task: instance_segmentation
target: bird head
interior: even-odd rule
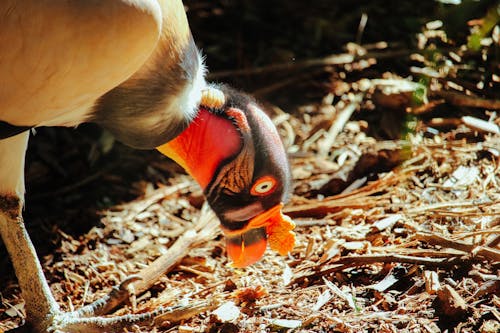
[[[209,204],[220,220],[222,228],[226,237],[228,254],[236,267],[243,267],[260,260],[266,248],[271,225],[278,225],[287,218],[282,215],[281,208],[287,197],[291,184],[291,175],[285,151],[275,126],[256,101],[247,95],[224,86],[210,86],[204,92],[197,115],[186,129],[176,138],[157,148],[160,152],[176,161],[197,181],[202,188]]]

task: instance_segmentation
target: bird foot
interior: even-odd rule
[[[13,332],[69,332],[76,333],[81,332],[90,333],[117,332],[134,325],[151,323],[155,317],[173,311],[173,308],[160,308],[148,313],[135,314],[113,317],[103,317],[134,294],[129,292],[133,282],[143,280],[137,276],[131,276],[116,287],[105,297],[77,311],[69,312],[62,312],[53,296],[37,257],[35,250],[27,232],[21,215],[22,205],[22,199],[14,195],[4,195],[0,194],[0,234],[12,259],[25,302],[25,309],[28,323]]]
[[[150,312],[138,314],[131,314],[113,317],[92,316],[90,317],[80,317],[78,312],[60,313],[54,316],[51,321],[50,325],[48,325],[47,332],[52,333],[64,333],[68,332],[75,333],[93,333],[116,332],[123,331],[126,327],[130,327],[134,325],[145,325],[152,324],[154,320],[157,316],[165,314],[174,310],[174,308],[166,308],[160,307],[157,309]]]
[[[92,303],[72,312],[62,312],[55,303],[50,314],[40,322],[25,325],[11,331],[9,333],[32,332],[64,333],[66,332],[77,333],[81,332],[88,333],[121,332],[126,328],[135,325],[145,325],[152,324],[155,318],[158,316],[167,314],[177,310],[181,306],[170,307],[166,308],[160,307],[153,311],[139,314],[129,314],[120,316],[108,317],[103,316],[109,313],[131,295],[129,287],[134,282],[142,280],[140,276],[132,275],[124,280],[120,285],[114,287],[109,294]]]
[[[109,294],[94,302],[76,311],[67,313],[61,313],[55,316],[52,321],[52,325],[46,330],[49,332],[59,333],[68,332],[116,332],[133,325],[148,324],[152,323],[155,317],[169,312],[172,308],[166,309],[162,307],[150,312],[138,314],[131,314],[113,317],[103,317],[119,305],[132,294],[129,288],[132,283],[143,279],[136,275],[132,275],[113,288]]]
[[[37,323],[36,327],[28,324],[8,332],[9,333],[30,333],[35,332],[39,333],[43,332],[52,333],[93,333],[122,332],[125,328],[137,325],[149,325],[153,324],[155,318],[161,315],[165,315],[175,311],[181,307],[167,307],[169,308],[160,307],[153,311],[139,314],[129,314],[120,316],[110,317],[96,316],[82,317],[80,311],[66,312],[59,311],[55,314],[49,316],[41,323]]]

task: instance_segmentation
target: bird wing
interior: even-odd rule
[[[0,120],[15,125],[23,126],[44,125],[75,125],[85,120],[91,108],[99,97],[131,76],[143,65],[158,44],[162,28],[162,9],[158,1],[136,0],[92,0],[80,1],[76,0],[62,1],[40,0],[5,0],[0,3]]]

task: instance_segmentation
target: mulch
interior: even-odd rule
[[[498,33],[476,53],[463,46],[450,46],[438,22],[420,33],[418,49],[410,50],[384,43],[365,45],[349,44],[345,53],[293,63],[242,71],[211,73],[215,79],[230,75],[256,75],[291,72],[290,79],[260,89],[260,96],[296,86],[298,81],[318,79],[303,74],[322,72],[315,92],[321,91],[322,97],[284,111],[276,105],[266,105],[288,149],[294,180],[293,193],[284,210],[296,223],[297,244],[287,257],[268,251],[262,261],[246,269],[234,269],[226,257],[224,238],[196,183],[173,163],[153,153],[135,153],[117,145],[112,150],[120,156],[111,167],[84,162],[92,172],[61,185],[58,190],[38,190],[39,199],[77,196],[99,215],[85,232],[76,232],[71,227],[49,226],[52,243],[43,253],[42,264],[55,297],[64,309],[72,310],[106,295],[113,287],[134,274],[142,278],[130,284],[129,294],[111,315],[152,311],[160,306],[173,308],[148,326],[130,327],[132,332],[433,332],[472,332],[491,333],[500,331],[500,116],[500,66],[493,52],[499,48]],[[20,325],[24,319],[22,299],[9,263],[2,263],[0,298],[0,332]],[[46,161],[43,146],[30,156],[38,167],[27,174],[33,183],[45,184],[49,175],[72,172]],[[380,70],[377,63],[405,56],[410,76]],[[124,156],[128,164],[140,165],[133,176],[122,174]],[[77,209],[66,224],[85,219]],[[92,144],[85,140],[86,154],[81,160],[89,161]],[[103,199],[103,185],[108,196],[96,206],[94,196]],[[69,139],[61,145],[78,146],[76,139]],[[46,143],[53,141],[50,132],[41,139]],[[110,139],[101,136],[98,143],[106,145]],[[153,275],[151,265],[162,270]],[[114,199],[114,189],[123,194]]]

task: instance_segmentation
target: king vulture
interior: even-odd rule
[[[74,312],[61,311],[50,290],[22,219],[24,192],[24,160],[31,128],[42,126],[75,126],[84,122],[95,122],[109,131],[120,141],[135,148],[156,149],[179,163],[201,186],[211,207],[218,217],[227,239],[228,253],[238,268],[259,260],[272,238],[284,254],[290,250],[290,231],[285,238],[277,232],[286,220],[280,210],[290,188],[290,172],[285,152],[275,127],[254,99],[229,88],[206,83],[204,66],[191,34],[181,0],[3,0],[0,4],[0,234],[12,261],[25,303],[27,318],[26,328],[35,332],[115,332],[124,321],[134,322],[135,316],[101,318],[95,307],[86,307]]]

